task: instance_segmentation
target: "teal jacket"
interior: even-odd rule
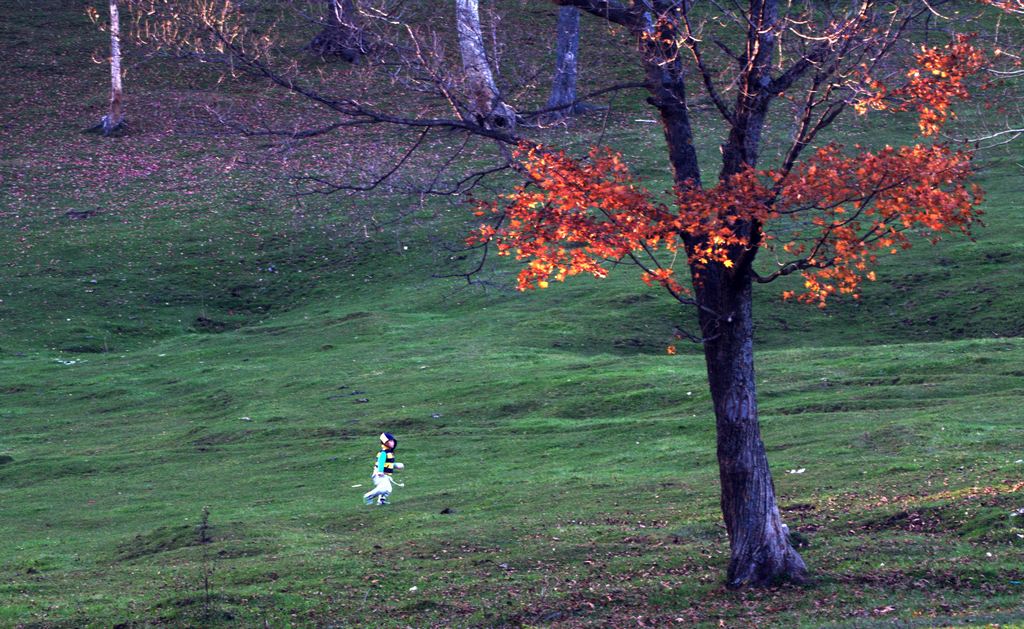
[[[378,456],[374,469],[375,473],[383,473],[391,476],[394,472],[395,455],[393,450],[382,448]]]

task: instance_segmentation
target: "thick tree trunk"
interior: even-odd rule
[[[733,269],[716,264],[701,269],[694,283],[700,314],[709,382],[716,415],[717,447],[721,485],[721,506],[730,540],[731,554],[727,577],[728,588],[769,585],[779,581],[803,582],[807,577],[806,565],[789,541],[788,531],[781,519],[759,425],[753,355],[752,282],[750,271],[760,238],[760,224],[743,218],[734,223],[733,231],[749,239],[750,246],[730,251]],[[772,97],[770,70],[777,23],[776,0],[750,0],[749,58],[736,99],[728,138],[722,149],[721,181],[757,164],[765,117]]]
[[[754,364],[751,279],[745,272],[733,278],[725,269],[709,269],[702,270],[700,281],[695,282],[696,293],[702,306],[701,323],[706,340],[704,346],[709,383],[716,417],[717,445],[721,487],[721,507],[730,541],[731,555],[727,575],[727,586],[731,588],[769,585],[780,581],[803,582],[807,573],[803,560],[791,545],[776,502],[773,483],[759,427]]]
[[[551,94],[546,105],[549,109],[558,107],[561,108],[548,113],[548,118],[554,118],[568,116],[578,113],[583,109],[576,101],[577,97],[578,54],[579,48],[579,12],[577,8],[566,6],[559,9],[557,29],[555,72],[553,76]]]
[[[317,34],[309,44],[307,48],[324,57],[338,57],[350,63],[354,63],[365,54],[366,44],[366,35],[360,24],[356,7],[353,0],[327,0],[327,10],[326,23],[321,32]]]
[[[477,124],[488,129],[498,129],[510,132],[514,129],[516,120],[514,110],[503,101],[493,76],[484,45],[479,17],[478,0],[456,0],[456,21],[463,67],[464,84],[468,110],[467,117]]]
[[[116,0],[109,1],[110,20],[111,52],[111,94],[108,113],[102,119],[100,124],[103,134],[108,136],[121,128],[124,122],[121,59],[118,4]]]
[[[721,487],[721,506],[730,541],[731,554],[726,583],[731,588],[768,585],[781,580],[800,582],[806,579],[806,564],[791,546],[776,503],[773,484],[759,428],[753,354],[752,285],[748,266],[753,254],[747,254],[745,261],[732,271],[717,263],[693,268],[693,282],[703,336],[709,384],[716,416],[717,442]],[[644,20],[643,56],[649,100],[659,111],[677,186],[681,189],[700,187],[701,178],[686,101],[685,75],[680,59],[678,24],[670,20],[654,21],[648,14]],[[740,96],[729,139],[723,149],[723,177],[755,164],[767,102],[755,91]],[[705,245],[703,237],[683,235],[690,253]],[[759,226],[749,223],[735,226],[737,232],[755,233]],[[756,61],[768,68],[760,55]],[[743,252],[736,252],[737,259],[743,259]]]

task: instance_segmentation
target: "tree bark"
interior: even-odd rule
[[[807,570],[803,560],[791,545],[777,505],[773,483],[759,426],[753,351],[752,282],[748,272],[733,276],[720,267],[702,269],[700,279],[694,282],[695,292],[701,305],[701,323],[706,339],[704,345],[708,379],[716,417],[717,447],[721,488],[721,508],[729,537],[731,553],[726,583],[729,588],[770,585],[779,581],[804,582]]]
[[[578,113],[583,109],[580,104],[575,102],[577,98],[577,87],[579,36],[579,12],[577,8],[565,6],[559,9],[557,26],[556,57],[555,71],[553,76],[551,93],[546,105],[548,109],[559,107],[556,111],[549,112],[548,117],[555,118],[568,116]]]
[[[753,349],[752,280],[749,267],[753,254],[748,252],[745,263],[731,270],[715,263],[691,268],[704,344],[707,373],[716,417],[717,448],[721,486],[721,506],[730,541],[731,553],[726,585],[731,588],[769,585],[782,580],[801,582],[806,579],[806,565],[791,545],[776,502],[773,483],[759,427]],[[685,74],[677,44],[682,39],[677,20],[655,20],[644,14],[641,24],[645,34],[642,50],[649,100],[659,111],[676,185],[683,190],[701,187],[700,172],[686,100]],[[737,109],[723,153],[722,178],[755,164],[768,101],[759,72],[769,72],[770,48],[762,55],[756,55],[750,69],[750,90],[738,95]],[[689,254],[706,244],[700,239],[683,234]],[[750,223],[736,226],[737,231],[755,232],[760,227]],[[755,37],[765,37],[758,27],[751,27]],[[735,252],[737,259],[743,258],[743,252]]]
[[[325,25],[309,44],[307,48],[324,57],[338,57],[350,63],[354,63],[365,54],[366,44],[366,38],[364,30],[359,22],[358,13],[354,0],[327,0],[327,20]]]
[[[731,270],[717,264],[701,269],[694,284],[698,302],[703,306],[700,314],[710,389],[715,408],[722,511],[730,540],[731,554],[726,583],[729,588],[769,585],[779,581],[804,582],[807,574],[806,565],[791,544],[777,505],[773,482],[759,428],[753,348],[752,281],[751,271],[761,227],[751,220],[739,220],[733,229],[748,238],[751,245],[747,250],[730,252],[736,266]],[[723,147],[720,180],[756,166],[765,119],[772,96],[770,72],[777,18],[775,0],[751,0],[746,63],[741,74],[742,89],[737,93],[729,136]]]
[[[108,112],[102,119],[100,124],[103,135],[108,136],[122,127],[124,121],[121,60],[119,17],[118,5],[116,0],[110,0],[109,4],[110,18],[111,58],[110,66],[111,70],[111,93]]]
[[[676,25],[669,21],[655,23],[649,13],[641,17],[638,35],[643,43],[641,49],[646,88],[650,95],[647,101],[658,109],[660,116],[676,184],[682,190],[701,186],[701,178],[698,158],[693,141],[693,131],[688,111],[685,73],[681,60],[682,56],[675,42],[681,36]]]
[[[475,123],[487,129],[497,129],[511,133],[514,129],[516,119],[514,110],[503,101],[493,76],[484,45],[479,17],[478,0],[456,0],[456,21],[461,54],[468,111],[464,114]]]

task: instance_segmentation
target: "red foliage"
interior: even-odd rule
[[[891,253],[912,246],[907,234],[914,231],[935,242],[941,233],[956,229],[969,235],[969,228],[981,213],[977,208],[982,198],[980,189],[967,183],[971,171],[971,155],[942,146],[918,145],[898,148],[886,147],[878,152],[863,152],[855,156],[844,155],[837,145],[829,145],[819,150],[782,182],[776,207],[779,213],[798,221],[807,221],[800,216],[811,211],[810,228],[797,228],[789,234],[782,250],[800,257],[805,291],[799,294],[789,291],[783,295],[824,307],[828,296],[838,293],[854,295],[862,278],[875,279],[868,266],[876,261],[876,251],[887,250]]]
[[[980,0],[985,4],[991,5],[1011,14],[1024,14],[1024,0]]]
[[[674,210],[656,200],[629,173],[618,154],[606,149],[592,149],[588,159],[579,160],[535,146],[521,146],[516,154],[530,181],[504,197],[503,203],[483,203],[476,215],[496,214],[495,224],[484,225],[468,240],[472,245],[494,241],[499,253],[530,261],[517,278],[521,290],[547,287],[549,282],[585,272],[599,278],[607,275],[606,262],[628,258],[642,268],[642,280],[649,285],[660,284],[678,297],[685,293],[673,268],[681,248],[696,282],[702,268],[717,264],[727,273],[749,272],[754,250],[764,247],[793,256],[762,280],[800,272],[804,281],[803,291],[786,291],[782,296],[824,307],[830,295],[845,294],[855,297],[861,281],[875,279],[870,267],[879,251],[896,252],[911,246],[908,235],[915,232],[935,242],[943,232],[957,230],[967,234],[980,213],[981,190],[970,184],[971,154],[941,145],[918,145],[848,153],[839,145],[828,144],[788,171],[743,171],[706,190],[694,185],[677,192]],[[890,93],[880,83],[872,83],[876,93],[858,104],[861,109],[917,110],[923,135],[933,135],[950,116],[952,98],[968,98],[964,80],[982,67],[986,58],[962,36],[946,47],[922,48],[906,84]],[[662,265],[654,255],[663,247],[673,262]]]
[[[977,73],[988,62],[984,53],[970,43],[974,36],[958,35],[952,43],[942,47],[921,46],[921,51],[915,55],[916,65],[907,71],[907,83],[891,92],[881,83],[868,78],[867,82],[873,93],[854,105],[861,114],[869,109],[904,111],[917,110],[922,135],[935,135],[952,114],[950,109],[953,98],[966,99],[970,96],[966,84],[967,78]]]
[[[573,274],[588,273],[599,278],[608,275],[602,263],[608,259],[618,260],[646,247],[664,246],[673,251],[678,248],[677,238],[664,227],[674,217],[665,207],[652,202],[648,192],[636,184],[618,155],[607,150],[592,149],[589,161],[574,160],[561,152],[546,152],[539,147],[523,145],[516,152],[531,182],[504,196],[508,203],[504,208],[495,203],[485,204],[484,209],[502,215],[505,222],[500,229],[485,224],[468,240],[472,245],[496,239],[499,255],[512,255],[531,263],[519,273],[519,289],[546,288],[551,277],[561,282]],[[644,281],[658,281],[674,289],[682,290],[671,276],[671,269],[656,269]]]
[[[643,257],[663,247],[675,258],[684,240],[688,243],[686,259],[693,270],[714,263],[732,270],[738,254],[754,246],[779,248],[791,255],[804,278],[804,292],[787,291],[784,296],[823,306],[832,294],[854,295],[862,278],[875,279],[869,268],[879,250],[896,251],[910,246],[908,232],[916,230],[932,240],[953,228],[967,233],[979,214],[980,190],[967,184],[971,155],[944,147],[919,145],[846,155],[838,145],[827,145],[784,177],[778,173],[750,169],[709,190],[692,189],[678,193],[676,212],[657,202],[629,174],[618,155],[605,150],[592,149],[589,161],[575,160],[562,153],[548,153],[537,147],[522,147],[518,153],[532,182],[505,196],[506,204],[488,203],[487,210],[502,217],[500,226],[484,225],[468,240],[473,244],[495,241],[499,253],[530,262],[519,274],[519,289],[546,288],[551,281],[586,272],[598,278],[608,275],[604,263],[630,257],[645,268],[641,278],[649,285],[659,283],[677,295],[685,292],[670,265],[645,264]],[[761,230],[764,224],[779,224],[785,237],[772,237]]]

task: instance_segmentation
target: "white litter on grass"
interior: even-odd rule
[[[55,359],[55,361],[63,365],[69,366],[70,365],[74,365],[78,363],[80,361],[74,360]]]
[[[410,592],[414,592],[418,591],[418,587],[416,586],[412,586],[409,590]]]
[[[1019,459],[1015,461],[1015,463],[1020,464],[1024,463],[1024,459]]]
[[[804,468],[801,468],[797,469],[792,469],[787,471],[787,473],[792,474],[802,474],[807,470]]]
[[[1012,517],[1024,516],[1024,507],[1012,511],[1009,516]]]
[[[353,488],[357,488],[362,487],[362,484],[355,484],[350,486]]]

